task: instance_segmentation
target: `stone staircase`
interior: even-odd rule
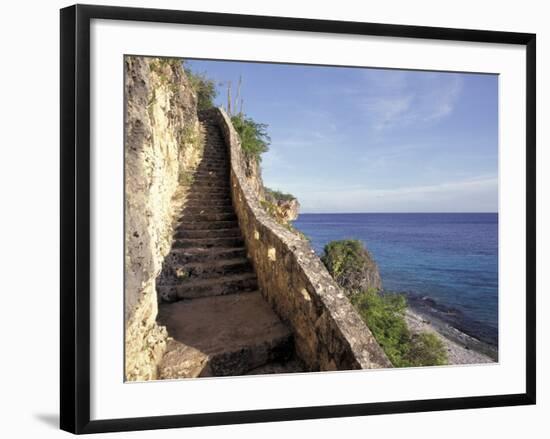
[[[253,374],[298,372],[303,370],[299,361],[295,359],[292,333],[280,320],[260,294],[255,272],[247,257],[247,253],[231,200],[228,151],[218,126],[206,116],[201,116],[201,128],[205,136],[205,148],[203,158],[197,169],[189,189],[185,205],[179,218],[171,251],[165,260],[163,269],[157,280],[157,290],[159,298],[158,324],[166,326],[170,337],[165,354],[159,368],[159,377],[165,379],[205,376],[223,376]]]

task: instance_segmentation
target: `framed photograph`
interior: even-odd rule
[[[61,10],[61,428],[74,433],[86,433],[535,404],[535,34],[196,12],[75,5]]]

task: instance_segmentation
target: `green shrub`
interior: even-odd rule
[[[392,363],[396,367],[409,367],[443,365],[447,364],[447,355],[443,343],[436,334],[425,332],[417,334],[411,334],[407,326],[405,318],[405,312],[407,308],[407,301],[404,295],[390,293],[386,294],[380,294],[373,289],[363,292],[352,297],[351,301]]]
[[[252,118],[242,115],[240,116],[233,116],[231,119],[234,127],[240,136],[242,149],[245,155],[248,160],[252,159],[259,163],[261,160],[261,154],[267,152],[271,140],[267,132],[267,125],[262,123],[255,122]]]
[[[370,288],[381,289],[381,281],[377,266],[372,257],[360,240],[341,240],[339,241],[332,241],[324,247],[324,253],[321,259],[336,282],[351,295]]]
[[[407,356],[409,348],[410,334],[405,321],[404,316],[406,308],[406,299],[403,295],[391,294],[380,295],[373,289],[357,294],[351,298],[352,303],[357,309],[359,313],[390,360],[395,367],[401,367],[408,366]]]
[[[411,341],[409,351],[407,355],[407,361],[410,366],[442,365],[447,364],[447,354],[444,346],[439,337],[432,333],[422,332],[422,333],[413,335]]]
[[[209,78],[203,73],[194,73],[184,65],[184,69],[190,84],[197,97],[197,108],[199,111],[206,110],[215,106],[214,101],[217,95],[217,90],[215,81]]]

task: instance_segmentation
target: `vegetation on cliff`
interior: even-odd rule
[[[405,318],[405,313],[407,309],[407,301],[405,295],[380,292],[381,282],[377,266],[370,254],[359,240],[333,241],[326,245],[321,259],[337,283],[345,290],[353,304],[394,366],[405,367],[442,365],[447,364],[447,356],[442,342],[436,335],[425,332],[413,334],[409,331]]]
[[[261,155],[268,151],[270,142],[271,140],[267,132],[268,125],[254,121],[251,117],[240,114],[230,118],[241,139],[241,146],[247,160],[255,160],[258,164],[261,160]]]
[[[447,356],[442,342],[437,336],[431,333],[423,332],[419,334],[411,334],[405,320],[405,314],[407,307],[407,301],[404,295],[389,293],[380,293],[371,289],[355,295],[350,299],[392,363],[396,367],[408,367],[442,365],[447,364]]]
[[[183,64],[186,75],[193,90],[197,97],[197,110],[200,111],[206,110],[215,106],[214,100],[218,94],[215,81],[207,77],[205,74],[193,72],[184,62]]]
[[[356,307],[364,321],[370,329],[392,363],[395,367],[406,366],[406,358],[408,343],[410,338],[409,333],[404,317],[404,313],[406,309],[406,300],[404,296],[400,295],[381,295],[376,291],[371,289],[364,292],[360,292],[351,298],[352,304]]]
[[[271,188],[264,187],[266,195],[266,198],[270,197],[269,198],[277,202],[283,202],[295,200],[296,198],[294,195],[277,190],[269,189]]]
[[[321,259],[336,282],[352,296],[356,294],[369,289],[380,290],[382,285],[377,265],[368,251],[359,240],[349,240],[332,241],[324,247],[324,253]]]

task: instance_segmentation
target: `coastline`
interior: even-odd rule
[[[350,236],[369,244],[368,249],[375,255],[384,255],[376,262],[384,264],[397,281],[387,290],[383,288],[380,294],[402,294],[407,298],[408,308],[404,318],[412,334],[424,331],[434,333],[443,343],[447,351],[449,364],[474,364],[498,362],[498,323],[493,322],[491,313],[485,313],[484,306],[494,306],[493,301],[488,305],[481,301],[473,302],[474,313],[467,307],[463,308],[459,296],[455,305],[447,305],[442,298],[432,298],[428,288],[415,288],[425,280],[443,288],[449,283],[456,291],[464,289],[481,277],[491,279],[494,273],[491,269],[477,270],[468,265],[471,261],[471,224],[479,224],[484,231],[483,236],[492,236],[493,225],[498,223],[498,216],[494,214],[455,213],[413,214],[409,213],[395,214],[332,214],[302,214],[294,224],[298,230],[310,237],[315,253],[322,255],[325,243],[346,239]],[[452,254],[459,259],[453,262],[452,271],[466,270],[468,276],[453,276],[432,279],[433,273],[449,272],[449,267],[439,261],[439,250],[444,257],[448,252],[448,247],[457,250]],[[491,258],[492,252],[491,241],[475,240],[475,244],[480,254]],[[424,237],[424,245],[430,252],[415,252],[416,247],[407,244],[412,241],[417,242],[418,232]],[[411,277],[407,269],[410,260],[418,259],[419,274]],[[426,231],[426,226],[433,223],[439,226],[438,233],[432,234]],[[385,251],[385,244],[388,239],[392,242],[390,250]],[[445,240],[448,229],[454,238],[449,241]],[[457,245],[457,236],[468,245],[464,246]],[[394,231],[403,229],[406,233],[394,236]],[[491,299],[499,293],[496,289],[489,294]],[[339,226],[343,227],[345,234],[339,232]],[[402,268],[400,257],[405,261]]]
[[[447,351],[449,365],[465,365],[470,364],[493,363],[498,361],[498,353],[496,349],[488,344],[483,342],[460,331],[444,321],[432,315],[429,315],[423,311],[409,305],[405,314],[405,319],[410,331],[414,334],[421,332],[428,332],[433,333],[441,339]]]

